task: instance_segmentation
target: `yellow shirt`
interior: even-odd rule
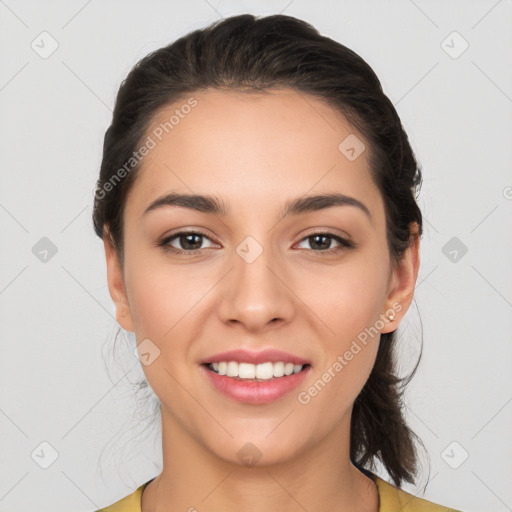
[[[438,505],[424,499],[416,497],[411,494],[397,488],[372,473],[371,477],[375,482],[377,486],[379,494],[379,512],[461,512],[457,510]],[[139,487],[135,492],[111,505],[96,512],[141,512],[141,498],[143,490],[153,478]]]

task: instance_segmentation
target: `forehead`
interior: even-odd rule
[[[279,204],[287,198],[313,193],[340,192],[370,202],[369,209],[379,205],[380,198],[369,172],[368,162],[369,150],[362,135],[349,123],[343,115],[316,97],[289,89],[277,89],[264,93],[259,93],[211,89],[193,93],[177,102],[160,109],[154,116],[146,134],[152,141],[148,155],[142,159],[137,178],[129,194],[126,208],[139,214],[156,197],[168,192],[216,194],[229,202],[243,199],[243,207],[269,204],[269,198],[275,197]]]

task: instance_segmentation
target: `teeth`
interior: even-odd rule
[[[269,380],[275,377],[281,377],[293,374],[298,373],[302,370],[303,365],[294,365],[293,363],[275,362],[277,363],[267,362],[255,365],[248,363],[239,363],[235,361],[212,363],[208,367],[220,375],[224,375],[235,378],[244,379],[250,379]]]
[[[246,363],[239,363],[238,366],[238,375],[233,375],[235,373],[234,364],[233,367],[232,374],[231,376],[237,376],[243,379],[254,379],[256,376],[256,369],[255,365]]]

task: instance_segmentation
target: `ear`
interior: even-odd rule
[[[108,286],[111,297],[115,304],[116,310],[116,318],[119,324],[127,331],[134,332],[134,328],[132,316],[127,297],[123,272],[111,235],[105,228],[103,237],[106,259]]]
[[[387,309],[383,316],[386,318],[386,324],[380,333],[392,332],[397,329],[399,325],[409,308],[413,300],[415,287],[417,279],[420,261],[420,242],[419,225],[415,222],[410,224],[410,246],[406,250],[398,263],[394,266],[390,282],[390,289],[386,304]],[[395,314],[393,319],[388,318],[387,313],[391,313],[391,311]]]

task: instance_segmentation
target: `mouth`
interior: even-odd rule
[[[199,367],[213,389],[221,395],[239,403],[258,405],[268,404],[279,399],[283,399],[302,383],[311,372],[311,364],[294,364],[290,362],[286,363],[282,361],[254,364],[232,361],[218,361],[220,362],[202,363]]]

